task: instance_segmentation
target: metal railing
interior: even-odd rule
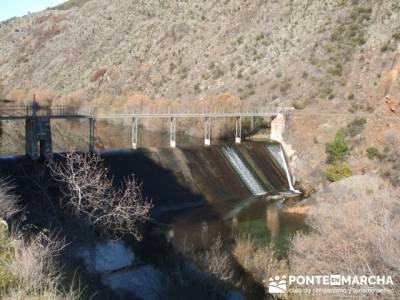
[[[219,107],[205,108],[195,108],[169,107],[161,107],[155,106],[153,107],[131,107],[128,109],[115,109],[108,107],[101,107],[91,108],[89,115],[95,118],[104,119],[136,117],[149,118],[160,118],[175,117],[179,118],[192,117],[217,117],[264,116],[276,116],[277,114],[289,112],[293,108],[285,107],[250,106],[240,106],[228,108]]]
[[[0,108],[0,116],[2,119],[11,118],[25,118],[33,116],[41,116],[53,118],[83,117],[101,119],[128,118],[134,117],[151,118],[160,118],[175,117],[179,118],[208,117],[228,117],[275,116],[280,113],[284,113],[289,112],[293,108],[283,107],[259,106],[233,106],[229,108],[223,107],[189,107],[169,106],[165,107],[157,106],[143,107],[137,106],[124,109],[117,109],[110,107],[88,107],[84,108],[68,106],[45,106],[31,105],[27,106],[3,105]]]
[[[0,108],[0,117],[5,118],[9,117],[10,118],[25,118],[33,116],[58,117],[79,116],[83,115],[80,108],[76,107],[58,106],[47,107],[30,105],[26,106],[6,105],[2,105]]]

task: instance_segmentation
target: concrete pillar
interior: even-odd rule
[[[52,159],[53,155],[52,146],[52,141],[50,119],[48,116],[42,116],[40,117],[35,114],[31,117],[26,119],[26,130],[25,137],[26,153],[31,159],[36,160],[41,156],[47,159]]]
[[[204,142],[206,146],[212,145],[211,144],[211,121],[210,117],[206,117],[205,120],[205,138]]]
[[[272,120],[271,125],[270,139],[278,142],[281,143],[284,141],[283,136],[283,135],[285,131],[286,122],[286,118],[284,114],[279,114]]]
[[[176,146],[176,117],[171,117],[170,120],[170,147],[175,148]]]
[[[25,139],[25,149],[26,155],[28,155],[31,159],[36,160],[39,158],[38,142],[36,138],[36,131],[35,118],[28,118],[27,120],[26,118]]]
[[[235,139],[235,143],[241,143],[241,117],[239,116],[240,117],[236,117],[236,122]]]
[[[293,148],[285,139],[288,135],[290,129],[288,125],[288,119],[290,115],[291,109],[288,109],[282,113],[279,114],[272,120],[271,124],[271,128],[270,139],[276,141],[280,143],[284,152],[286,155],[289,171],[291,175],[292,183],[295,183],[295,175],[294,171],[293,166],[296,160],[295,152]]]
[[[135,117],[133,117],[132,130],[132,149],[137,149],[138,143],[138,128],[139,118]]]

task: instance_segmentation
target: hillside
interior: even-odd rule
[[[316,187],[327,182],[324,173],[326,162],[325,145],[333,140],[339,128],[345,128],[350,149],[348,160],[354,175],[373,171],[400,183],[400,166],[394,162],[400,142],[397,135],[400,125],[400,59],[398,50],[400,41],[400,5],[397,0],[275,1],[250,1],[228,0],[222,2],[206,0],[201,3],[190,1],[71,0],[55,8],[0,23],[0,96],[15,100],[19,103],[31,99],[34,93],[40,102],[83,106],[94,105],[110,110],[167,108],[171,110],[184,109],[198,110],[219,108],[232,109],[242,104],[261,105],[293,106],[299,111],[289,122],[283,141],[294,149],[290,156],[291,165],[299,179],[311,181]],[[2,124],[2,133],[5,137],[0,143],[0,151],[8,153],[18,153],[24,139],[11,138],[18,132],[12,124]],[[110,136],[109,129],[98,124],[97,129],[98,140],[103,139],[106,144],[124,139],[129,143],[129,130]],[[177,128],[191,135],[203,135],[202,124],[180,123]],[[220,136],[220,128],[213,126],[213,136]],[[80,135],[83,141],[87,138],[75,130],[70,136]],[[61,140],[72,140],[63,133]],[[331,111],[334,115],[323,115]]]
[[[384,105],[386,95],[395,100],[399,97],[398,79],[400,70],[397,52],[400,36],[400,4],[396,1],[343,0],[331,1],[241,1],[237,0],[215,1],[157,1],[101,0],[81,1],[73,0],[55,8],[0,23],[0,81],[2,95],[15,99],[29,99],[34,92],[42,99],[63,98],[78,103],[107,95],[145,95],[152,98],[164,98],[184,101],[224,93],[236,96],[249,103],[287,105],[293,105],[297,108],[330,108],[342,111],[371,111]]]

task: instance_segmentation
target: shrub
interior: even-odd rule
[[[332,182],[335,182],[340,180],[351,176],[352,172],[348,164],[347,163],[339,162],[341,163],[337,163],[330,165],[328,165],[325,171],[325,174],[328,180]]]
[[[230,258],[228,254],[223,251],[223,247],[222,240],[220,236],[218,236],[214,243],[209,250],[205,254],[202,258],[202,265],[206,268],[209,273],[213,274],[217,278],[224,281],[228,281],[232,280],[233,276],[233,272],[232,268],[230,264]]]
[[[271,245],[261,246],[257,245],[255,240],[249,235],[245,235],[236,237],[233,253],[239,264],[253,276],[255,280],[262,284],[264,280],[268,280],[269,277],[275,274],[284,273],[287,271],[287,265],[285,260],[278,260],[275,250]]]
[[[10,235],[8,227],[0,218],[0,299],[52,299],[56,300],[63,299],[79,299],[79,291],[74,292],[72,287],[69,292],[60,292],[65,290],[61,283],[62,275],[56,259],[65,246],[65,242],[46,232],[41,232],[37,234],[32,234],[25,240],[19,231],[13,230]],[[17,204],[18,197],[11,193],[13,187],[8,185],[6,181],[2,180],[0,184],[0,208],[3,214],[19,212],[19,208]],[[29,228],[23,228],[25,231]]]
[[[340,63],[336,63],[334,67],[329,68],[328,71],[329,73],[335,76],[341,76],[343,72],[343,67]]]
[[[292,85],[290,81],[286,81],[280,86],[280,90],[281,94],[285,96],[292,86]]]
[[[5,229],[0,227],[0,299],[52,299],[56,300],[67,299],[72,300],[80,298],[80,292],[72,290],[65,292],[60,292],[65,290],[61,283],[62,275],[56,262],[57,257],[65,246],[63,241],[56,240],[54,236],[41,232],[27,241],[23,240],[19,233],[14,232],[11,236]]]
[[[381,48],[381,52],[386,52],[389,48],[389,44],[387,43],[385,43]]]
[[[329,163],[334,164],[334,163],[343,161],[349,153],[350,149],[345,139],[345,134],[343,130],[339,130],[337,133],[333,142],[326,145],[326,153],[328,154],[327,161]]]
[[[384,159],[386,156],[385,154],[381,153],[380,153],[378,149],[374,147],[369,147],[367,150],[367,154],[368,158],[372,160],[376,158],[380,160],[380,161]]]
[[[305,109],[309,102],[308,100],[303,98],[304,99],[295,100],[292,105],[293,105],[294,108],[298,110],[301,110]]]
[[[396,282],[400,274],[400,257],[399,236],[400,216],[397,212],[400,208],[399,198],[400,194],[400,189],[391,187],[379,177],[367,175],[355,176],[333,184],[329,188],[314,195],[315,204],[305,220],[314,229],[307,235],[298,235],[294,238],[292,250],[289,257],[290,265],[294,274],[313,274],[317,275],[332,274],[376,275],[381,273],[391,277]],[[369,294],[368,299],[399,299],[400,286],[396,283],[389,288],[395,293],[385,295]],[[335,296],[340,298],[341,294]]]
[[[346,130],[346,134],[350,136],[350,137],[354,137],[359,134],[363,131],[367,122],[366,118],[356,118],[348,124]]]

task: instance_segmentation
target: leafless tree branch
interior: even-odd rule
[[[139,228],[141,223],[144,223],[148,219],[150,210],[152,206],[151,202],[143,197],[141,191],[141,185],[137,183],[133,175],[125,179],[124,188],[114,188],[113,179],[109,177],[108,170],[104,166],[102,159],[97,155],[73,152],[66,153],[65,161],[50,164],[50,168],[57,179],[64,184],[62,191],[66,199],[68,199],[68,205],[76,215],[86,218],[91,224],[113,234],[119,235],[130,234],[134,235],[136,239],[141,239],[141,234]]]

